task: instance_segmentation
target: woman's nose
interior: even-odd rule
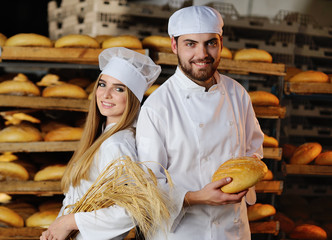
[[[111,99],[112,98],[111,89],[105,89],[104,94],[103,93],[104,98],[109,99]]]

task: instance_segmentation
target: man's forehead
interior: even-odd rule
[[[178,39],[181,41],[193,41],[202,42],[220,38],[220,35],[216,33],[197,33],[193,34],[188,34],[180,35]]]

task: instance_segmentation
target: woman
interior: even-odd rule
[[[140,103],[146,90],[154,82],[161,72],[160,66],[156,65],[149,57],[125,48],[111,48],[103,51],[99,56],[99,64],[101,71],[94,88],[84,131],[79,145],[69,163],[62,179],[62,188],[65,194],[63,205],[58,217],[42,235],[39,239],[64,239],[74,230],[80,231],[75,239],[122,239],[134,226],[132,219],[124,209],[116,205],[91,212],[68,213],[67,207],[77,202],[94,182],[105,167],[113,160],[125,155],[129,156],[133,161],[137,160],[134,126],[140,107]]]

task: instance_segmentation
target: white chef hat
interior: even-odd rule
[[[210,7],[206,6],[191,6],[180,9],[173,13],[169,19],[168,26],[168,33],[170,37],[175,37],[186,34],[207,33],[216,33],[221,36],[223,32],[222,28],[224,24],[220,13],[216,10]]]
[[[129,49],[122,47],[112,47],[114,48],[109,48],[102,51],[99,56],[99,67],[102,72],[100,74],[105,74],[113,77],[117,79],[127,86],[134,94],[137,98],[141,101],[146,90],[152,85],[159,75],[161,71],[161,67],[153,62],[150,57]]]

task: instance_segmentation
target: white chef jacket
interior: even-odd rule
[[[95,181],[102,172],[105,167],[114,160],[125,155],[129,156],[133,161],[137,161],[137,157],[134,133],[129,130],[123,130],[114,134],[103,142],[93,161],[90,170],[90,180],[82,180],[79,186],[75,187],[71,186],[65,196],[63,202],[63,206],[58,216],[59,218],[63,213],[67,214],[69,210],[64,207],[73,204],[80,200],[89,188]],[[119,240],[124,238],[134,226],[132,219],[125,209],[116,205],[91,212],[83,212],[75,213],[75,220],[79,230],[79,233],[76,239],[98,240],[107,239]],[[108,130],[115,124],[109,124],[104,131]]]
[[[136,141],[139,161],[157,161],[169,171],[175,186],[171,191],[171,197],[174,204],[169,231],[166,236],[162,233],[153,239],[182,240],[186,239],[195,240],[215,239],[222,240],[250,239],[250,230],[247,215],[246,202],[253,205],[257,199],[254,189],[250,189],[246,197],[241,203],[218,206],[202,205],[195,205],[183,208],[184,197],[187,192],[200,190],[211,181],[213,174],[222,163],[231,158],[242,156],[250,156],[255,155],[262,159],[263,154],[262,147],[263,135],[253,109],[250,98],[245,89],[237,81],[216,72],[214,76],[217,83],[206,92],[204,87],[198,85],[185,76],[178,66],[175,73],[152,94],[148,97],[141,109],[136,130]],[[162,169],[156,164],[148,165],[156,174],[162,187],[165,191],[169,191],[167,181]]]

